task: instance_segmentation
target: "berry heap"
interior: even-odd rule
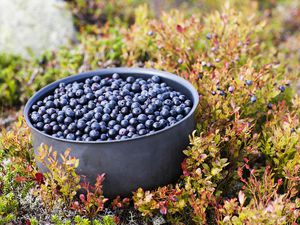
[[[132,76],[123,79],[116,73],[109,77],[102,78],[99,76],[88,78],[81,82],[75,82],[67,84],[61,82],[52,94],[37,102],[32,106],[30,116],[31,121],[34,127],[54,137],[71,140],[84,141],[98,141],[126,139],[146,135],[165,128],[174,124],[181,120],[191,111],[192,105],[192,101],[181,93],[174,90],[165,83],[161,81],[160,77],[154,76],[148,79],[136,78]]]

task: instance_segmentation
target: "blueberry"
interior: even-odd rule
[[[159,83],[160,81],[160,77],[158,76],[152,76],[151,79],[154,83]]]
[[[44,104],[43,103],[42,101],[39,101],[35,104],[38,104],[36,105],[40,107]]]
[[[133,108],[132,111],[133,115],[137,116],[142,113],[142,112],[141,108]]]
[[[80,110],[76,110],[75,112],[75,116],[76,118],[80,118],[84,115],[83,111],[79,109]]]
[[[160,125],[161,123],[161,128],[163,128],[167,126],[167,121],[164,119],[160,119],[162,120],[159,120]]]
[[[233,86],[229,86],[228,91],[231,93],[235,92],[234,91],[234,87]]]
[[[136,118],[132,118],[129,120],[129,124],[130,124],[134,126],[138,124],[138,120]]]
[[[81,137],[83,132],[79,130],[78,129],[75,133],[76,138],[77,137]]]
[[[101,128],[99,123],[97,122],[93,122],[91,125],[91,129],[94,130],[95,130],[99,131]]]
[[[101,86],[97,83],[93,83],[91,87],[91,91],[87,89],[85,92],[87,93],[85,94],[90,93],[92,93],[90,92],[95,91],[99,89],[100,87]]]
[[[81,89],[77,90],[75,93],[76,97],[81,97],[84,93],[85,92]]]
[[[112,75],[113,80],[114,79],[119,79],[120,78],[119,74],[115,73]]]
[[[156,131],[157,130],[161,129],[161,124],[159,122],[155,122],[153,123],[153,127]]]
[[[131,106],[132,109],[136,108],[140,108],[141,106],[142,105],[138,102],[133,102]]]
[[[95,112],[94,117],[97,121],[100,121],[102,118],[102,114],[100,113],[96,113]]]
[[[272,109],[273,106],[272,103],[268,103],[267,107],[268,109]]]
[[[92,93],[87,93],[86,96],[87,100],[91,100],[95,99],[95,95]]]
[[[116,126],[116,121],[115,120],[111,120],[108,122],[108,125],[111,129],[115,124]]]
[[[127,137],[130,138],[135,134],[132,132],[128,132]]]
[[[127,127],[129,125],[129,121],[127,119],[123,119],[120,123],[121,126],[123,127]]]
[[[92,119],[93,118],[93,114],[91,113],[86,113],[85,115],[84,113],[84,118],[88,121]]]
[[[163,119],[163,116],[157,116],[156,119],[156,121],[160,121],[159,120]]]
[[[161,114],[162,116],[166,118],[169,117],[170,113],[171,112],[167,109],[162,109]]]
[[[93,76],[92,79],[93,82],[99,82],[100,81],[100,77],[98,76]]]
[[[114,129],[109,129],[108,132],[108,136],[112,138],[116,136],[117,135],[117,131]]]
[[[100,136],[100,134],[98,130],[95,130],[93,129],[89,132],[89,136],[94,140],[98,139]]]
[[[52,101],[47,101],[45,104],[46,108],[51,108],[55,107],[54,102]]]
[[[177,115],[176,120],[179,121],[183,119],[183,115],[179,114],[181,115]]]
[[[107,114],[110,114],[111,113],[111,109],[107,107],[104,107],[103,112]]]
[[[36,111],[40,108],[39,107],[38,105],[32,105],[32,110]]]
[[[251,86],[253,82],[250,80],[246,80],[245,83],[247,86]]]
[[[207,33],[206,36],[206,37],[209,41],[212,37],[210,33]]]
[[[33,114],[32,112],[31,119],[34,123],[41,122],[42,120],[42,118],[40,114],[36,112],[34,112]]]
[[[87,141],[93,141],[93,138],[89,137],[88,137],[84,140]]]
[[[97,105],[93,102],[89,101],[88,103],[88,107],[87,108],[91,110],[94,110],[96,106]]]
[[[68,125],[73,122],[72,118],[70,117],[66,117],[64,120],[64,124]]]
[[[252,95],[250,99],[250,100],[252,103],[256,102],[257,99],[255,95]]]
[[[136,128],[138,131],[142,129],[145,129],[146,128],[145,125],[140,123],[140,124],[137,125]]]
[[[225,96],[225,92],[223,90],[219,90],[219,95],[224,96]]]
[[[154,113],[154,110],[150,108],[146,108],[145,110],[145,114],[150,115]]]
[[[134,77],[130,76],[128,77],[127,77],[126,81],[129,83],[133,83],[135,81]]]
[[[43,129],[44,125],[44,123],[42,122],[38,122],[36,125],[36,126],[39,130]]]
[[[52,121],[51,123],[50,121],[50,126],[52,127],[58,124],[57,123],[56,121]]]
[[[70,123],[68,127],[68,130],[73,133],[77,131],[76,130],[77,127],[75,123]]]
[[[62,123],[64,121],[65,117],[63,116],[57,116],[56,121],[60,123]]]
[[[149,119],[145,121],[145,126],[150,129],[151,127],[152,129],[152,126],[154,122],[155,121]]]
[[[118,134],[122,136],[127,135],[128,131],[124,128],[121,128],[118,133],[120,133]]]
[[[125,117],[121,114],[118,114],[116,118],[116,121],[121,122],[124,118]]]
[[[71,140],[75,140],[76,138],[74,134],[73,133],[69,133],[68,135],[67,133],[66,139]]]
[[[144,123],[148,118],[145,114],[140,114],[140,116],[139,114],[137,118],[140,123]]]
[[[110,115],[106,113],[106,114],[103,115],[102,118],[103,121],[108,122],[110,119]]]
[[[107,135],[105,134],[101,134],[100,139],[103,141],[107,140]]]
[[[281,85],[277,88],[282,92],[286,91],[285,90],[285,87]]]
[[[135,127],[130,125],[130,126],[127,127],[127,130],[130,132],[134,132],[132,133],[136,132],[136,131]]]
[[[48,134],[50,134],[52,131],[52,126],[51,128],[50,124],[46,124],[43,126],[43,130]]]
[[[188,113],[192,110],[191,109],[190,107],[185,107],[184,110],[185,115],[190,114]]]
[[[192,101],[191,100],[187,100],[184,102],[187,107],[192,107]]]
[[[122,127],[118,124],[117,124],[113,126],[113,129],[116,129],[114,130],[119,131]]]
[[[70,108],[67,108],[65,112],[66,116],[73,118],[75,116],[75,112]]]
[[[138,131],[138,134],[142,136],[142,135],[146,135],[147,133],[146,129],[142,129]]]
[[[131,87],[131,90],[134,92],[138,92],[142,89],[141,88],[140,84],[136,83],[133,83]]]
[[[128,107],[122,107],[120,111],[121,111],[122,115],[123,113],[124,115],[129,113],[129,111]]]

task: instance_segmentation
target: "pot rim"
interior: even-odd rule
[[[189,82],[181,77],[175,75],[168,72],[159,70],[146,68],[124,67],[117,67],[115,68],[111,68],[94,70],[76,74],[57,80],[47,85],[36,92],[27,102],[24,108],[23,113],[27,124],[31,129],[44,136],[54,140],[71,143],[82,144],[108,144],[113,143],[134,141],[139,139],[148,138],[155,135],[158,135],[171,129],[178,126],[194,114],[199,102],[199,96],[197,91],[193,85]],[[185,87],[191,92],[193,100],[193,106],[190,112],[181,120],[173,125],[166,127],[163,129],[150,134],[148,134],[141,136],[122,140],[98,141],[82,141],[70,140],[54,137],[43,132],[42,132],[33,126],[29,118],[29,114],[31,106],[36,102],[39,97],[53,90],[59,83],[63,82],[67,83],[74,82],[81,79],[97,75],[102,76],[108,75],[113,73],[124,74],[128,74],[133,73],[133,75],[156,75],[163,78],[169,79],[174,81],[180,85]]]

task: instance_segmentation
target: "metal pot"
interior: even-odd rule
[[[195,128],[195,122],[194,118],[195,112],[199,99],[198,94],[194,87],[187,81],[182,78],[166,72],[151,69],[135,68],[110,68],[87,72],[67,77],[52,83],[41,89],[30,98],[25,107],[24,114],[27,123],[31,130],[35,154],[42,143],[54,147],[52,148],[62,154],[68,147],[72,150],[71,155],[79,159],[80,162],[77,171],[80,175],[84,175],[89,182],[93,184],[98,174],[105,173],[106,177],[104,184],[104,194],[108,197],[114,197],[118,195],[126,196],[139,187],[146,189],[151,189],[174,182],[177,180],[181,173],[181,163],[184,157],[182,151],[186,148],[189,143],[189,136]],[[36,129],[30,121],[29,116],[31,106],[39,100],[48,95],[57,87],[60,82],[68,83],[82,80],[97,75],[105,77],[114,73],[118,73],[122,77],[133,76],[145,78],[156,75],[174,89],[183,93],[191,99],[193,103],[192,109],[188,115],[176,124],[151,134],[131,139],[121,140],[89,142],[68,140],[56,138],[46,134]],[[38,164],[39,170],[46,171],[42,165]]]

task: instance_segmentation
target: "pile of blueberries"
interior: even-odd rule
[[[31,121],[34,127],[41,131],[58,138],[81,141],[92,141],[121,140],[146,135],[165,128],[174,124],[183,119],[191,110],[193,103],[183,94],[174,90],[164,82],[157,76],[146,79],[130,76],[123,78],[116,73],[108,77],[95,76],[80,82],[75,82],[66,84],[62,83],[48,96],[32,105],[30,116]]]

